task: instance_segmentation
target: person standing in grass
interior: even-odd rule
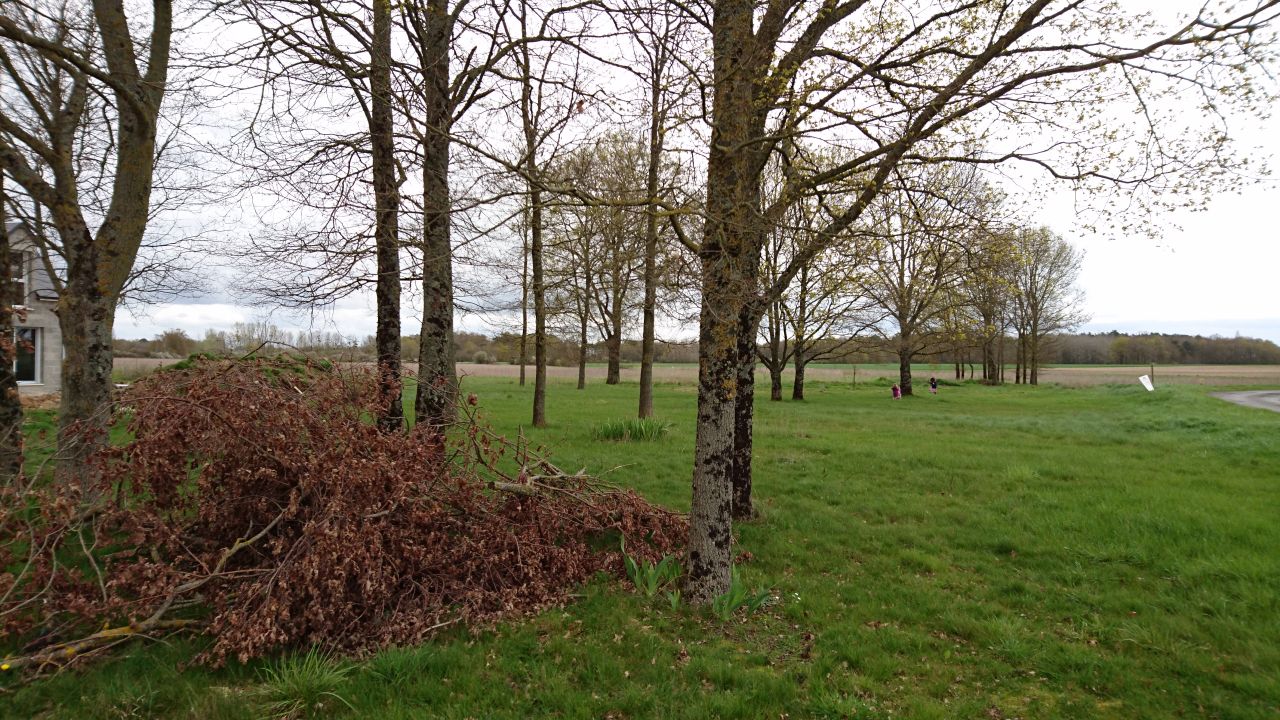
[[[938,384],[936,377],[931,377],[929,382],[930,386],[930,393],[936,395],[937,393]]]
[[[892,398],[896,400],[901,398],[902,395],[900,387],[895,383],[892,387]]]

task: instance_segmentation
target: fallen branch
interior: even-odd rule
[[[202,627],[202,623],[196,620],[175,619],[136,622],[114,628],[107,628],[77,640],[52,644],[32,654],[4,659],[0,664],[0,671],[15,672],[28,667],[40,672],[50,667],[60,669],[94,650],[134,638],[148,636],[157,631],[171,632]]]

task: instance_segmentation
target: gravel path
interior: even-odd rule
[[[1248,391],[1212,393],[1213,396],[1244,406],[1271,410],[1280,413],[1280,391],[1266,390],[1268,391]]]

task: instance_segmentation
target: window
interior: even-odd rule
[[[12,279],[14,296],[13,294],[12,305],[20,307],[26,305],[27,291],[26,253],[21,251],[11,251],[10,257],[11,261],[10,275]]]
[[[24,383],[39,383],[39,364],[38,329],[32,328],[17,328],[14,333],[15,347],[15,357],[13,369],[17,382]]]

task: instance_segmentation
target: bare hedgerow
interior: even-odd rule
[[[566,474],[519,443],[508,442],[474,420],[474,397],[462,409],[463,422],[447,435],[423,426],[405,433],[377,429],[373,374],[285,358],[200,361],[143,379],[122,396],[120,419],[134,439],[97,457],[98,479],[84,488],[27,487],[0,495],[0,536],[19,538],[0,547],[0,566],[25,568],[0,578],[0,629],[11,636],[42,630],[47,637],[78,637],[74,628],[108,627],[75,641],[37,642],[25,656],[6,660],[12,668],[55,666],[141,633],[188,626],[210,634],[214,642],[199,660],[219,665],[229,657],[245,660],[281,648],[310,646],[355,653],[420,641],[446,625],[479,623],[563,602],[569,590],[599,571],[622,574],[616,534],[623,536],[631,553],[655,559],[675,550],[687,531],[684,517],[651,505],[632,492],[607,487],[582,474]]]

